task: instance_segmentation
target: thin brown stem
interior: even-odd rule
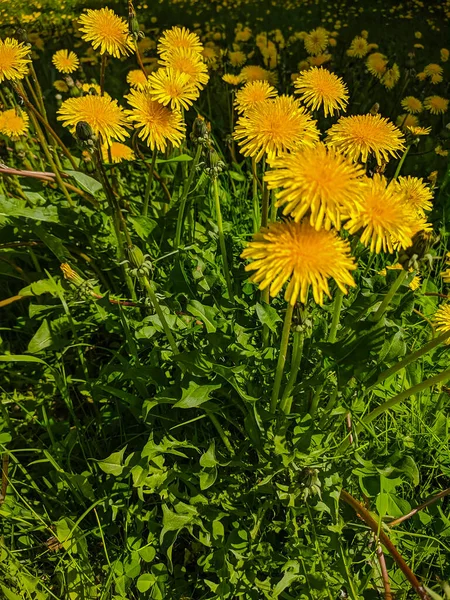
[[[0,506],[4,501],[6,497],[8,483],[8,475],[9,457],[7,453],[4,453],[2,460],[2,472],[1,483],[0,502]]]
[[[389,523],[389,527],[394,527],[398,525],[404,521],[410,518],[416,514],[420,511],[436,502],[438,500],[449,495],[450,495],[450,488],[448,488],[440,492],[436,495],[430,498],[426,501],[413,509],[408,513],[390,522]]]
[[[376,551],[378,560],[380,567],[384,589],[384,596],[385,600],[392,600],[392,594],[390,584],[389,575],[387,569],[385,557],[381,545],[375,537],[376,541],[377,547]]]

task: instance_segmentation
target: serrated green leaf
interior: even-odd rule
[[[183,390],[182,398],[173,406],[177,408],[194,408],[206,402],[210,399],[210,394],[215,390],[220,388],[221,384],[213,385],[200,385],[193,381],[190,380],[188,388]]]
[[[188,312],[202,321],[205,326],[208,333],[214,333],[217,329],[215,321],[215,318],[217,314],[217,309],[213,307],[209,306],[205,306],[196,300],[192,300],[187,306],[187,312]]]
[[[99,466],[105,473],[115,475],[113,476],[118,476],[122,473],[123,469],[123,459],[126,447],[119,451],[113,453],[103,460],[98,461]]]
[[[262,304],[256,303],[256,309],[257,315],[259,319],[262,324],[267,326],[272,331],[276,331],[276,323],[282,320],[275,309],[266,303]]]
[[[69,170],[65,170],[65,173],[71,177],[77,182],[81,189],[87,192],[93,196],[95,196],[103,187],[101,183],[87,174],[77,171]]]

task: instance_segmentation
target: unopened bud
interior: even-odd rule
[[[60,266],[62,272],[65,279],[77,287],[82,286],[85,282],[83,278],[77,273],[72,269],[68,263],[62,263]]]
[[[133,268],[138,269],[144,264],[145,258],[142,252],[138,246],[132,245],[128,250],[128,258],[130,263]]]
[[[79,140],[84,142],[92,139],[93,135],[93,131],[91,127],[88,123],[84,121],[80,121],[76,126],[76,135]]]

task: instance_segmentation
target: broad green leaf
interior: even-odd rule
[[[48,347],[52,345],[53,341],[53,334],[51,330],[50,325],[47,319],[45,319],[40,326],[30,341],[28,345],[28,352],[33,354],[38,353]]]
[[[98,461],[99,466],[105,473],[115,475],[113,476],[118,476],[122,473],[123,469],[123,459],[126,448],[125,446],[121,451],[115,452],[113,453],[103,460]]]
[[[216,467],[212,468],[209,468],[201,471],[199,479],[200,484],[200,488],[202,491],[207,489],[212,486],[215,482],[217,478],[217,468]]]
[[[155,576],[151,573],[145,573],[141,575],[140,576],[136,583],[136,588],[137,586],[138,591],[143,593],[147,591],[156,584],[156,580]]]
[[[39,280],[23,288],[19,291],[19,295],[24,296],[38,296],[47,293],[51,294],[53,296],[58,296],[58,288],[56,282],[49,279],[42,279],[44,280]]]
[[[24,355],[0,355],[0,362],[21,362],[40,363],[48,366],[48,364],[43,360],[37,357]]]
[[[0,434],[0,444],[5,444],[11,441],[12,439],[11,433],[3,432],[1,433]]]
[[[213,440],[210,445],[208,449],[201,457],[199,461],[200,465],[203,467],[214,467],[218,464],[216,459],[215,452],[215,444]]]
[[[48,222],[59,223],[59,218],[56,206],[49,206],[43,207],[39,206],[35,207],[27,207],[25,201],[0,197],[0,215],[3,215],[7,217],[26,218],[37,221],[44,221]]]
[[[0,584],[0,586],[6,600],[23,600],[23,596],[20,596],[14,592],[7,588],[2,584]]]
[[[81,189],[85,191],[94,196],[102,189],[102,184],[98,181],[90,176],[84,173],[78,171],[68,170],[64,171],[77,182]]]
[[[143,216],[137,216],[131,217],[130,215],[127,219],[128,222],[130,222],[136,233],[143,241],[147,241],[151,233],[157,225],[157,222],[149,217]]]
[[[267,326],[272,331],[276,331],[276,323],[282,320],[275,309],[268,304],[265,303],[261,305],[257,302],[256,307],[257,316],[262,324]]]
[[[141,557],[145,562],[149,563],[153,561],[156,555],[156,551],[154,546],[143,546],[145,547],[139,549],[138,551]]]
[[[156,159],[156,164],[170,163],[183,162],[188,162],[193,160],[193,158],[189,155],[185,154],[181,154],[181,155],[173,157],[166,159]],[[147,162],[151,162],[151,159],[144,161]]]
[[[81,554],[86,555],[87,551],[87,543],[85,538],[81,533],[79,527],[74,527],[75,523],[70,519],[64,517],[59,520],[56,525],[56,532],[58,539],[64,548],[74,554]]]
[[[235,171],[230,170],[229,169],[228,174],[233,180],[241,182],[245,181],[245,176],[242,174]]]
[[[167,532],[174,531],[178,532],[185,527],[190,524],[195,520],[195,513],[193,512],[186,514],[179,514],[174,512],[169,509],[167,505],[163,504],[162,506],[163,514],[163,527],[161,531],[160,538],[161,542],[163,540],[164,536]]]
[[[205,306],[196,300],[192,300],[187,306],[187,311],[202,321],[205,326],[208,333],[214,333],[217,329],[215,321],[215,318],[217,314],[217,309],[209,306]]]
[[[183,389],[182,399],[176,403],[173,407],[182,408],[194,408],[206,402],[210,399],[210,394],[215,390],[219,389],[222,385],[200,385],[193,381],[190,381],[188,389]]]

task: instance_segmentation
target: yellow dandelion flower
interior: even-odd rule
[[[59,50],[52,56],[52,61],[58,71],[62,73],[69,74],[77,70],[79,66],[79,60],[76,54],[72,51],[66,49]]]
[[[20,136],[27,134],[29,126],[29,118],[27,114],[19,109],[13,108],[0,113],[0,132],[8,137],[13,141],[18,140]]]
[[[160,68],[149,76],[149,92],[152,98],[165,106],[169,105],[172,108],[176,110],[183,108],[187,110],[199,96],[199,91],[196,85],[192,81],[189,75],[182,73],[175,72],[170,68]]]
[[[426,127],[426,128],[418,126],[408,126],[407,129],[410,134],[414,137],[418,137],[428,135],[431,133],[431,127]]]
[[[449,58],[450,54],[449,50],[446,48],[442,48],[440,51],[440,58],[441,62],[447,62]]]
[[[265,178],[270,189],[281,189],[276,195],[278,206],[284,206],[283,215],[291,215],[297,223],[308,213],[310,225],[318,230],[324,227],[329,230],[333,224],[338,230],[341,225],[341,219],[358,209],[359,200],[365,189],[364,168],[320,142],[316,146],[299,150],[295,153],[282,155],[272,161],[271,170],[266,173]]]
[[[28,57],[30,51],[28,47],[14,39],[10,38],[6,38],[5,40],[0,40],[0,82],[7,80],[13,81],[23,79],[28,72],[28,65],[31,61]]]
[[[423,49],[425,48],[423,44],[419,43],[415,43],[417,44],[414,44],[414,48],[419,49]]]
[[[433,319],[436,326],[436,330],[440,333],[445,333],[450,331],[450,303],[446,303],[448,304],[441,305],[436,312]],[[448,339],[447,342],[448,345],[450,342]]]
[[[175,50],[181,48],[192,51],[199,54],[203,51],[203,46],[198,35],[190,31],[184,27],[174,27],[164,32],[158,42],[157,51],[161,56],[169,54]]]
[[[400,79],[400,71],[398,65],[394,63],[392,67],[386,69],[380,80],[382,85],[388,89],[392,89]]]
[[[78,123],[85,122],[90,126],[96,135],[101,135],[103,142],[110,143],[115,139],[122,141],[129,135],[125,128],[126,126],[126,121],[123,109],[118,105],[117,101],[106,96],[92,95],[86,95],[78,98],[70,98],[64,101],[57,113],[58,115],[57,119],[63,122],[63,126],[71,128],[72,133],[74,132]]]
[[[334,279],[338,287],[346,294],[348,286],[356,285],[350,272],[357,267],[350,253],[350,245],[333,231],[315,230],[306,222],[298,223],[291,221],[279,223],[271,223],[268,228],[261,228],[240,256],[245,259],[253,259],[252,263],[246,265],[245,271],[256,271],[249,280],[258,284],[261,290],[268,288],[272,297],[277,296],[284,284],[289,281],[285,293],[285,300],[293,306],[299,300],[306,304],[309,289],[312,288],[314,300],[322,306],[325,294],[330,297],[328,279]]]
[[[423,81],[426,80],[427,76],[425,72],[422,71],[417,74],[416,77],[419,81]]]
[[[408,96],[402,99],[401,104],[402,108],[407,112],[411,114],[417,114],[423,111],[423,105],[421,101],[413,96]]]
[[[380,53],[373,53],[368,56],[366,62],[366,66],[370,74],[380,80],[386,71],[388,62],[387,57]]]
[[[111,160],[112,163],[120,163],[124,161],[130,161],[136,159],[133,150],[128,146],[120,142],[113,142],[109,145],[105,144],[102,145],[102,155],[105,162],[109,162]]]
[[[128,120],[133,124],[135,129],[139,129],[138,136],[145,141],[152,151],[156,149],[162,152],[165,150],[169,142],[175,147],[179,147],[185,137],[185,126],[180,111],[171,110],[167,107],[152,99],[148,89],[142,91],[138,90],[132,90],[126,98],[132,109],[126,110]]]
[[[318,67],[330,61],[332,57],[332,55],[327,53],[323,53],[316,56],[309,56],[306,61],[308,66],[313,66]]]
[[[372,180],[368,178],[360,211],[351,215],[349,221],[344,225],[352,235],[362,229],[361,242],[366,246],[370,247],[371,252],[379,253],[383,251],[392,253],[394,249],[393,244],[398,244],[402,248],[408,248],[412,243],[412,237],[415,231],[410,210],[395,191],[394,186],[388,186],[387,181],[382,175],[375,174]]]
[[[130,87],[134,89],[143,89],[148,83],[148,76],[140,69],[134,69],[129,71],[127,75],[126,80]]]
[[[64,80],[55,80],[53,83],[53,85],[57,91],[62,92],[66,92],[70,89],[69,88],[67,84]]]
[[[84,83],[81,85],[81,89],[85,94],[94,95],[101,95],[101,90],[100,85],[99,85],[95,83]],[[110,95],[106,92],[104,92],[104,96],[110,98]]]
[[[424,67],[423,72],[430,78],[435,75],[442,76],[443,70],[442,66],[438,65],[440,64],[431,63]],[[442,78],[441,76],[441,80],[442,82]]]
[[[294,83],[297,94],[300,94],[300,100],[307,105],[310,110],[315,110],[323,106],[324,114],[326,118],[329,113],[332,117],[335,111],[343,110],[345,112],[349,97],[347,87],[341,78],[332,73],[326,69],[315,67],[305,72],[302,72]]]
[[[435,115],[442,114],[446,113],[448,109],[449,100],[439,96],[436,95],[425,98],[424,102],[424,106],[430,113]]]
[[[444,282],[446,283],[450,283],[450,253],[449,251],[446,255],[446,265],[444,266],[448,267],[442,273],[441,271],[441,276]]]
[[[419,125],[419,121],[416,116],[411,114],[405,113],[406,114],[401,114],[397,117],[396,122],[397,127],[398,127],[404,131],[409,129],[411,127],[416,127]]]
[[[327,30],[322,27],[319,27],[305,35],[303,40],[304,42],[306,52],[311,55],[317,55],[323,53],[327,47],[328,43],[329,37]]]
[[[433,195],[430,188],[421,178],[410,176],[401,176],[392,182],[394,189],[401,199],[406,205],[414,210],[417,215],[423,217],[426,211],[430,211],[433,207],[432,203]]]
[[[231,85],[236,86],[243,82],[242,81],[241,77],[238,75],[229,74],[225,74],[222,76],[222,80]]]
[[[247,82],[236,94],[235,103],[238,113],[243,113],[247,111],[258,103],[277,96],[277,90],[266,81],[256,80],[258,81]]]
[[[319,140],[319,133],[315,122],[304,108],[300,106],[299,101],[289,96],[279,96],[256,104],[253,109],[239,118],[233,136],[238,142],[241,151],[244,156],[253,156],[258,162],[265,153],[270,160],[281,153],[287,151],[291,151],[302,146],[313,146]]]
[[[209,81],[208,69],[201,55],[185,48],[177,48],[168,54],[165,54],[160,61],[163,66],[172,69],[174,73],[180,73],[188,75],[188,80],[195,85],[198,89],[202,89]]]
[[[445,157],[448,156],[448,150],[442,148],[442,144],[441,146],[440,144],[436,146],[434,150],[437,155]]]
[[[259,66],[255,65],[250,65],[243,68],[240,73],[241,80],[245,82],[256,81],[258,80],[263,81],[270,81],[271,75],[269,71]]]
[[[228,52],[228,59],[231,65],[235,67],[239,67],[246,63],[247,58],[246,54],[242,51],[240,50],[236,50],[238,51],[234,51]]]
[[[388,161],[391,156],[397,156],[397,152],[404,149],[404,138],[401,132],[392,122],[378,114],[374,115],[368,114],[343,117],[328,130],[327,141],[328,145],[347,155],[354,161],[367,162],[369,154],[374,154],[378,164]]]
[[[395,270],[399,271],[403,270],[403,266],[399,263],[388,266],[384,269],[383,269],[377,273],[383,276],[386,276],[388,270]],[[421,279],[420,275],[416,275],[407,286],[413,291],[415,291],[420,287],[421,283]],[[414,269],[410,268],[408,272],[412,273]]]
[[[95,51],[99,49],[100,54],[108,54],[114,57],[118,58],[129,55],[134,49],[134,45],[133,40],[128,32],[128,26],[126,21],[114,13],[114,11],[108,8],[102,8],[97,10],[91,9],[87,9],[86,13],[82,14],[78,21],[83,39],[91,44]]]
[[[368,43],[366,39],[360,36],[356,36],[352,41],[350,47],[347,51],[347,55],[352,57],[361,58],[367,55],[369,50]]]
[[[412,291],[416,291],[421,285],[422,282],[421,279],[420,275],[416,275],[411,281],[408,285],[408,286]]]

